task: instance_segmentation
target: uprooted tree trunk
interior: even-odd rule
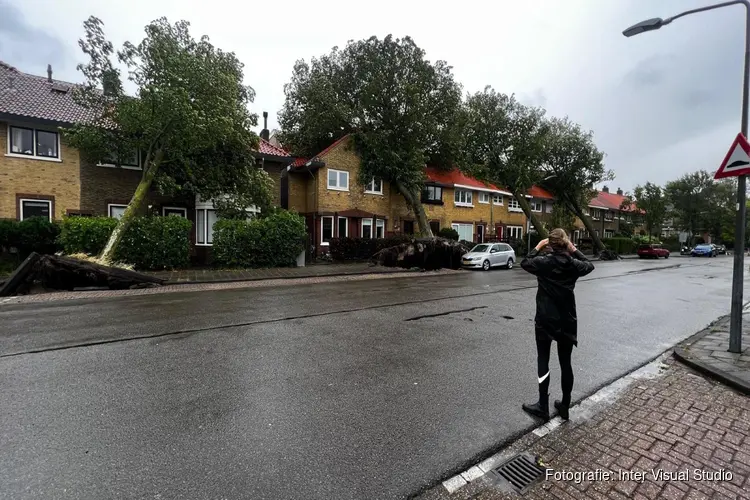
[[[432,231],[427,219],[424,207],[421,202],[421,193],[416,194],[410,190],[407,186],[400,182],[396,181],[396,186],[399,192],[404,198],[408,206],[411,208],[415,215],[419,227],[420,233],[423,237],[431,237],[435,236]]]
[[[68,257],[52,255],[39,255],[34,253],[26,260],[34,263],[25,270],[22,278],[11,282],[12,287],[0,289],[0,295],[10,295],[24,291],[34,285],[38,285],[45,289],[64,290],[71,290],[85,288],[103,288],[115,290],[159,286],[164,284],[165,280],[149,275],[129,270],[97,264]]]
[[[372,257],[372,262],[386,267],[417,268],[428,270],[436,270],[445,268],[454,269],[460,269],[462,256],[470,250],[460,243],[442,238],[419,238],[411,241],[381,250]]]
[[[123,236],[131,224],[136,215],[141,208],[155,177],[159,167],[163,158],[163,151],[159,149],[152,160],[148,156],[144,166],[144,172],[142,178],[137,187],[130,202],[124,212],[117,225],[112,232],[103,250],[99,257],[101,261],[110,263],[114,261],[115,252]]]
[[[583,211],[579,205],[572,200],[565,198],[563,201],[569,210],[581,220],[589,234],[594,244],[593,252],[597,255],[606,250],[605,246],[596,232],[596,229],[590,219]]]
[[[515,191],[514,190],[513,195],[526,216],[531,222],[534,228],[542,240],[548,238],[548,233],[541,222],[538,216],[532,212],[531,207],[526,198],[522,193]]]

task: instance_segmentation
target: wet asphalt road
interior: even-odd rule
[[[340,283],[336,284],[138,296],[59,303],[0,306],[0,498],[317,499],[405,497],[472,464],[503,443],[536,425],[519,407],[537,395],[532,325],[536,281],[519,269],[510,271],[466,272],[453,276]],[[668,260],[597,263],[597,269],[577,286],[580,347],[574,354],[576,400],[625,374],[730,310],[731,258],[695,259],[674,257]],[[559,373],[553,369],[552,397],[558,396]]]

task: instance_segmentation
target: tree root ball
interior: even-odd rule
[[[468,253],[470,249],[464,245],[455,241],[441,238],[418,238],[411,241],[381,250],[372,257],[371,262],[385,267],[418,268],[426,270],[437,270],[446,268],[455,270],[461,268],[461,259],[464,254]]]

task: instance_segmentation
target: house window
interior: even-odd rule
[[[542,212],[542,205],[541,201],[531,201],[530,203],[531,211],[534,212]]]
[[[479,195],[479,202],[482,203],[488,204],[490,201],[490,194],[485,192],[480,192]]]
[[[442,187],[438,186],[424,186],[422,194],[422,203],[442,204]]]
[[[514,197],[509,197],[508,208],[509,211],[514,211],[518,212],[522,211],[519,204],[517,199]]]
[[[383,219],[377,219],[376,222],[376,238],[384,238],[385,234],[385,220]]]
[[[606,211],[604,217],[606,221],[613,221],[614,216],[613,212],[610,211]]]
[[[472,207],[473,205],[472,192],[467,190],[460,189],[456,189],[454,197],[455,205],[460,206],[465,206]]]
[[[141,169],[139,151],[136,149],[122,155],[119,155],[115,153],[108,154],[98,165],[104,167],[119,167],[124,169],[139,170]]]
[[[163,207],[162,212],[163,216],[176,216],[180,217],[187,218],[187,209],[178,207]]]
[[[114,218],[119,219],[123,216],[124,212],[128,205],[110,204],[108,206],[108,213],[109,217],[113,217]]]
[[[323,216],[321,219],[321,245],[328,245],[333,237],[333,216]]]
[[[546,204],[546,212],[548,213],[552,213],[553,209],[553,203],[549,201]]]
[[[614,237],[614,230],[606,229],[604,231],[604,237],[606,238],[610,238]]]
[[[458,232],[459,237],[459,241],[464,240],[471,242],[473,241],[473,237],[474,225],[472,224],[467,224],[453,223],[452,228]]]
[[[328,189],[334,190],[349,191],[349,173],[345,171],[342,171],[330,169],[328,171]]]
[[[196,209],[196,244],[201,245],[212,245],[213,241],[213,229],[214,225],[218,219],[215,209],[202,208],[200,209]]]
[[[362,219],[361,237],[364,238],[368,239],[372,238],[372,219]]]
[[[348,219],[345,217],[338,217],[338,230],[337,234],[339,238],[343,238],[348,237]]]
[[[408,220],[407,221],[403,221],[403,226],[402,230],[403,234],[412,235],[414,234],[414,221]]]
[[[24,220],[31,217],[42,217],[47,218],[50,222],[52,219],[52,204],[51,200],[27,199],[19,199],[20,207],[20,220]]]
[[[372,179],[366,186],[365,192],[371,194],[383,194],[383,189],[382,180],[378,179]]]
[[[584,214],[588,216],[590,215],[589,209],[586,207],[584,207],[583,210]]]
[[[503,204],[503,195],[498,194],[494,194],[493,197],[493,204],[496,205],[502,206]]]
[[[507,237],[511,239],[522,239],[523,235],[523,227],[521,226],[508,226],[506,227],[507,231]]]
[[[591,216],[593,220],[599,220],[600,216],[600,211],[596,209],[595,209],[591,211]]]
[[[439,221],[430,221],[429,224],[430,229],[433,235],[437,235],[438,234],[440,229],[440,225]]]
[[[42,159],[59,159],[59,134],[56,132],[22,127],[10,126],[8,129],[8,154],[34,157]]]

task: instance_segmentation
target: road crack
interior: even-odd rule
[[[465,312],[470,312],[475,310],[487,308],[487,306],[477,306],[473,307],[464,309],[449,311],[427,315],[423,315],[405,319],[404,321],[414,321],[422,319],[438,317]]]

